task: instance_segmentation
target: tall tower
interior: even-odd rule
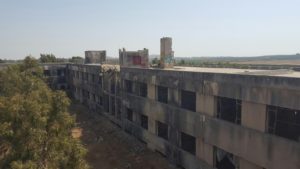
[[[172,68],[174,64],[174,51],[172,49],[172,38],[170,37],[164,37],[160,39],[161,46],[160,61],[160,67],[163,68]]]

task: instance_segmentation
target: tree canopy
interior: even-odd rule
[[[88,165],[84,159],[87,150],[81,145],[80,141],[71,137],[71,130],[75,125],[75,119],[68,112],[70,101],[64,92],[60,91],[52,91],[41,78],[37,60],[27,56],[22,64],[9,66],[7,69],[0,71],[0,168],[25,169],[87,169]]]
[[[55,55],[51,54],[40,54],[40,59],[39,59],[41,63],[50,63],[57,62],[57,57],[56,59]]]

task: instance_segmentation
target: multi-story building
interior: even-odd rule
[[[256,70],[221,68],[172,67],[163,69],[146,67],[142,64],[135,64],[135,54],[130,58],[126,58],[126,63],[122,62],[118,65],[98,64],[67,64],[67,81],[74,98],[84,103],[93,110],[103,114],[126,131],[145,143],[149,148],[162,154],[173,163],[183,168],[192,169],[296,169],[300,169],[300,73],[289,70]],[[120,58],[130,56],[120,51]]]
[[[206,169],[216,168],[221,169],[268,169],[299,168],[300,162],[300,102],[299,98],[300,94],[300,72],[269,71],[217,68],[199,68],[177,67],[166,69],[149,69],[121,67],[121,79],[123,83],[123,98],[124,105],[123,112],[125,116],[123,128],[145,142],[152,149],[160,152],[176,164],[189,169],[197,168]]]
[[[63,90],[68,89],[68,85],[66,79],[66,69],[67,65],[62,63],[50,63],[46,64],[41,64],[42,67],[44,72],[43,72],[46,78],[47,84],[53,89],[59,90]]]

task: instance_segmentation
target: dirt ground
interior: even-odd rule
[[[100,115],[94,113],[90,113],[88,109],[83,106],[79,104],[73,104],[70,109],[71,113],[76,115],[76,120],[78,124],[78,128],[76,128],[72,131],[72,135],[77,138],[80,138],[87,149],[88,149],[87,160],[93,169],[173,169],[177,168],[172,165],[163,157],[159,154],[152,151],[146,148],[146,145],[140,142],[136,139],[123,131],[104,117]]]

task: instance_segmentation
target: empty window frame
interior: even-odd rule
[[[241,124],[241,102],[240,100],[223,97],[218,97],[217,102],[217,117],[220,119],[228,121],[233,123],[240,124]]]
[[[138,84],[139,88],[139,96],[143,97],[147,97],[147,84],[145,83],[140,83]]]
[[[215,158],[216,156],[215,167],[218,169],[236,169],[237,167],[237,163],[238,163],[236,158],[235,158],[233,154],[230,153],[216,147],[215,148]]]
[[[158,121],[156,122],[157,126],[157,135],[162,138],[166,140],[168,140],[169,136],[168,125]]]
[[[168,103],[168,88],[166,87],[161,86],[157,86],[157,92],[156,90],[157,97],[157,101],[164,103]]]
[[[125,85],[126,92],[131,93],[133,93],[133,82],[129,80],[126,80],[124,81]]]
[[[103,105],[103,101],[102,96],[98,96],[98,103],[99,105]]]
[[[188,110],[195,111],[196,111],[196,93],[194,92],[183,90],[181,90],[181,107]]]
[[[115,84],[113,80],[111,80],[111,89],[110,90],[112,94],[115,94]]]
[[[127,120],[132,121],[133,121],[133,113],[132,109],[128,108],[127,109]]]
[[[109,96],[108,95],[104,95],[104,108],[105,112],[107,112],[108,114],[109,110],[109,105],[110,107],[109,100]]]
[[[267,106],[268,126],[268,132],[275,135],[293,140],[298,141],[300,141],[300,111],[291,109],[274,106]]]
[[[141,127],[147,130],[148,128],[148,117],[146,115],[142,115],[142,113],[140,117],[141,117],[140,121],[141,119]]]
[[[181,148],[186,151],[190,153],[195,155],[196,151],[196,138],[183,132],[181,132]]]

